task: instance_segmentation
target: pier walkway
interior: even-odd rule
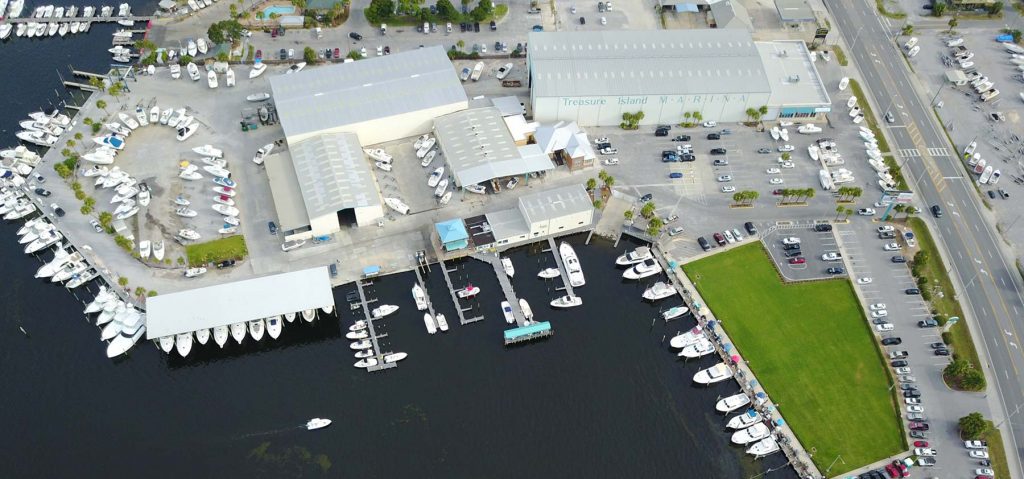
[[[41,18],[30,17],[6,18],[5,22],[14,24],[21,23],[42,23],[40,24],[53,23],[85,22],[94,23],[102,23],[115,22],[123,20],[128,20],[140,22],[147,22],[155,18],[154,16],[100,17],[83,17],[77,16],[75,17],[63,17],[57,18],[53,17]]]
[[[557,266],[560,272],[561,278],[563,282],[563,287],[559,288],[555,290],[564,290],[570,296],[575,296],[573,288],[570,282],[568,272],[565,267],[555,241],[554,238],[548,238],[548,243],[550,247],[550,251],[553,255]]]
[[[449,274],[450,272],[442,259],[438,258],[438,262],[440,266],[448,288],[451,297],[459,318],[460,324],[464,325],[483,320],[484,316],[482,315],[470,318],[465,318],[465,311],[468,311],[472,308],[463,308],[457,295],[457,291],[452,282]]]
[[[368,300],[366,296],[362,280],[358,280],[356,284],[370,337],[369,337],[374,349],[374,354],[373,358],[377,359],[377,364],[367,368],[367,372],[372,372],[384,370],[397,367],[397,363],[384,363],[384,357],[385,353],[381,350],[379,343],[379,338],[388,336],[385,334],[377,335],[374,325],[374,319],[370,313],[369,304],[378,300]]]
[[[526,319],[510,281],[501,263],[500,257],[496,254],[492,255],[491,254],[473,253],[469,255],[475,259],[491,264],[494,269],[500,285],[507,301],[510,305],[516,322],[519,327],[523,327],[527,325]]]

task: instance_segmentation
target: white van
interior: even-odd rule
[[[428,22],[424,22],[423,27],[423,33],[425,34],[429,34],[430,32],[430,23]]]

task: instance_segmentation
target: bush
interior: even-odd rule
[[[958,423],[961,434],[962,437],[967,440],[975,440],[981,437],[989,428],[989,424],[980,412],[973,412],[961,418]]]

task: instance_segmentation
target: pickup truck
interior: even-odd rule
[[[521,80],[502,80],[502,86],[505,87],[520,87],[523,85],[522,84]]]
[[[824,261],[840,261],[842,258],[841,254],[837,252],[827,252],[820,257]]]

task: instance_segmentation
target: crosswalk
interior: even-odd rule
[[[928,154],[934,157],[937,156],[950,156],[948,148],[940,147],[938,148],[927,148]]]
[[[921,155],[919,150],[915,148],[911,149],[902,149],[898,150],[898,154],[902,157],[906,158],[913,157],[920,157]]]

